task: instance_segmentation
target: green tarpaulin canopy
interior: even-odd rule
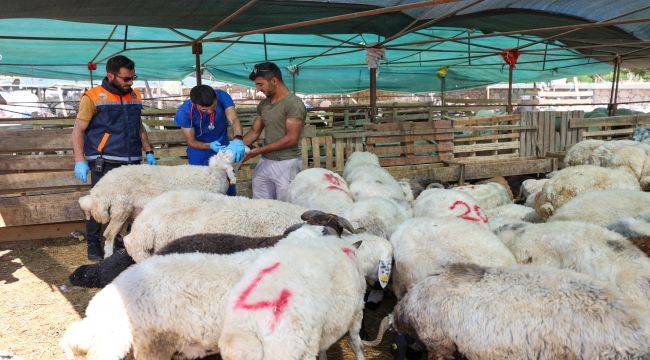
[[[623,2],[566,0],[556,1],[448,1],[437,7],[422,7],[381,15],[295,28],[284,32],[230,37],[221,41],[203,43],[202,68],[222,81],[251,85],[247,77],[253,65],[266,59],[276,62],[283,68],[286,83],[292,85],[295,76],[296,91],[303,93],[334,93],[355,91],[368,88],[369,74],[366,64],[364,47],[381,41],[410,25],[440,19],[434,25],[386,43],[386,60],[382,61],[376,84],[380,90],[418,92],[439,90],[440,83],[435,73],[442,66],[450,66],[445,87],[451,90],[508,81],[508,67],[499,54],[505,49],[534,44],[522,50],[514,75],[514,82],[532,82],[583,74],[611,71],[613,55],[634,51],[635,58],[626,61],[644,62],[644,40],[650,38],[649,23],[634,23],[575,31],[527,32],[523,35],[475,38],[492,31],[508,31],[600,21],[650,18],[650,7],[646,0],[632,0]],[[134,59],[140,79],[180,79],[195,71],[195,59],[189,42],[244,5],[248,1],[169,1],[164,3],[145,0],[104,2],[87,0],[82,8],[75,0],[61,0],[56,7],[49,2],[34,0],[4,1],[0,22],[0,73],[67,79],[88,79],[87,61],[98,62],[97,77],[102,77],[106,57],[120,52]],[[220,38],[238,32],[414,2],[404,1],[259,1],[206,38]],[[562,35],[549,41],[539,42],[550,35]],[[595,50],[588,48],[597,43],[603,45]]]

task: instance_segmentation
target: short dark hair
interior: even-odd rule
[[[262,77],[268,80],[274,77],[283,82],[282,78],[282,74],[279,67],[275,64],[271,62],[260,63],[255,65],[252,71],[249,76],[249,79],[253,81],[258,77]]]
[[[212,106],[216,98],[216,94],[214,89],[207,85],[197,85],[192,88],[190,92],[190,98],[191,102],[198,105],[207,107]]]
[[[125,56],[121,55],[117,55],[109,59],[106,64],[106,69],[107,73],[112,73],[114,74],[119,72],[121,68],[125,68],[129,70],[134,70],[136,64],[132,60]]]

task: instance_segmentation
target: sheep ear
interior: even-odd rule
[[[342,217],[338,216],[337,217],[337,222],[339,226],[343,229],[347,230],[351,233],[355,233],[355,230],[352,224],[346,219]]]
[[[362,241],[358,241],[354,243],[351,245],[357,249],[361,246]]]
[[[289,235],[291,233],[297,230],[303,226],[305,224],[301,223],[296,224],[292,225],[286,229],[283,233],[283,237],[285,237]]]
[[[379,261],[378,272],[378,279],[382,288],[384,288],[387,286],[390,279],[391,272],[392,268],[392,258],[387,258],[389,259],[383,259]]]

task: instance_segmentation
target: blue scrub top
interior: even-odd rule
[[[195,138],[199,141],[209,143],[217,140],[223,145],[229,145],[229,140],[227,134],[228,121],[225,114],[225,110],[230,107],[234,106],[234,102],[228,93],[221,90],[215,89],[217,105],[214,114],[214,129],[209,130],[211,115],[200,111],[192,103],[188,98],[178,109],[174,118],[174,123],[183,128],[193,128],[195,133]],[[188,158],[188,163],[192,165],[208,165],[208,159],[216,153],[211,150],[196,149],[188,146],[187,150]]]

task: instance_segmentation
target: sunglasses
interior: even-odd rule
[[[121,79],[125,82],[130,82],[135,81],[138,77],[139,76],[135,75],[132,77],[124,77],[114,74],[114,76]]]
[[[273,73],[273,71],[271,70],[265,69],[261,69],[257,67],[254,67],[251,74],[254,76],[256,76],[260,73]]]

